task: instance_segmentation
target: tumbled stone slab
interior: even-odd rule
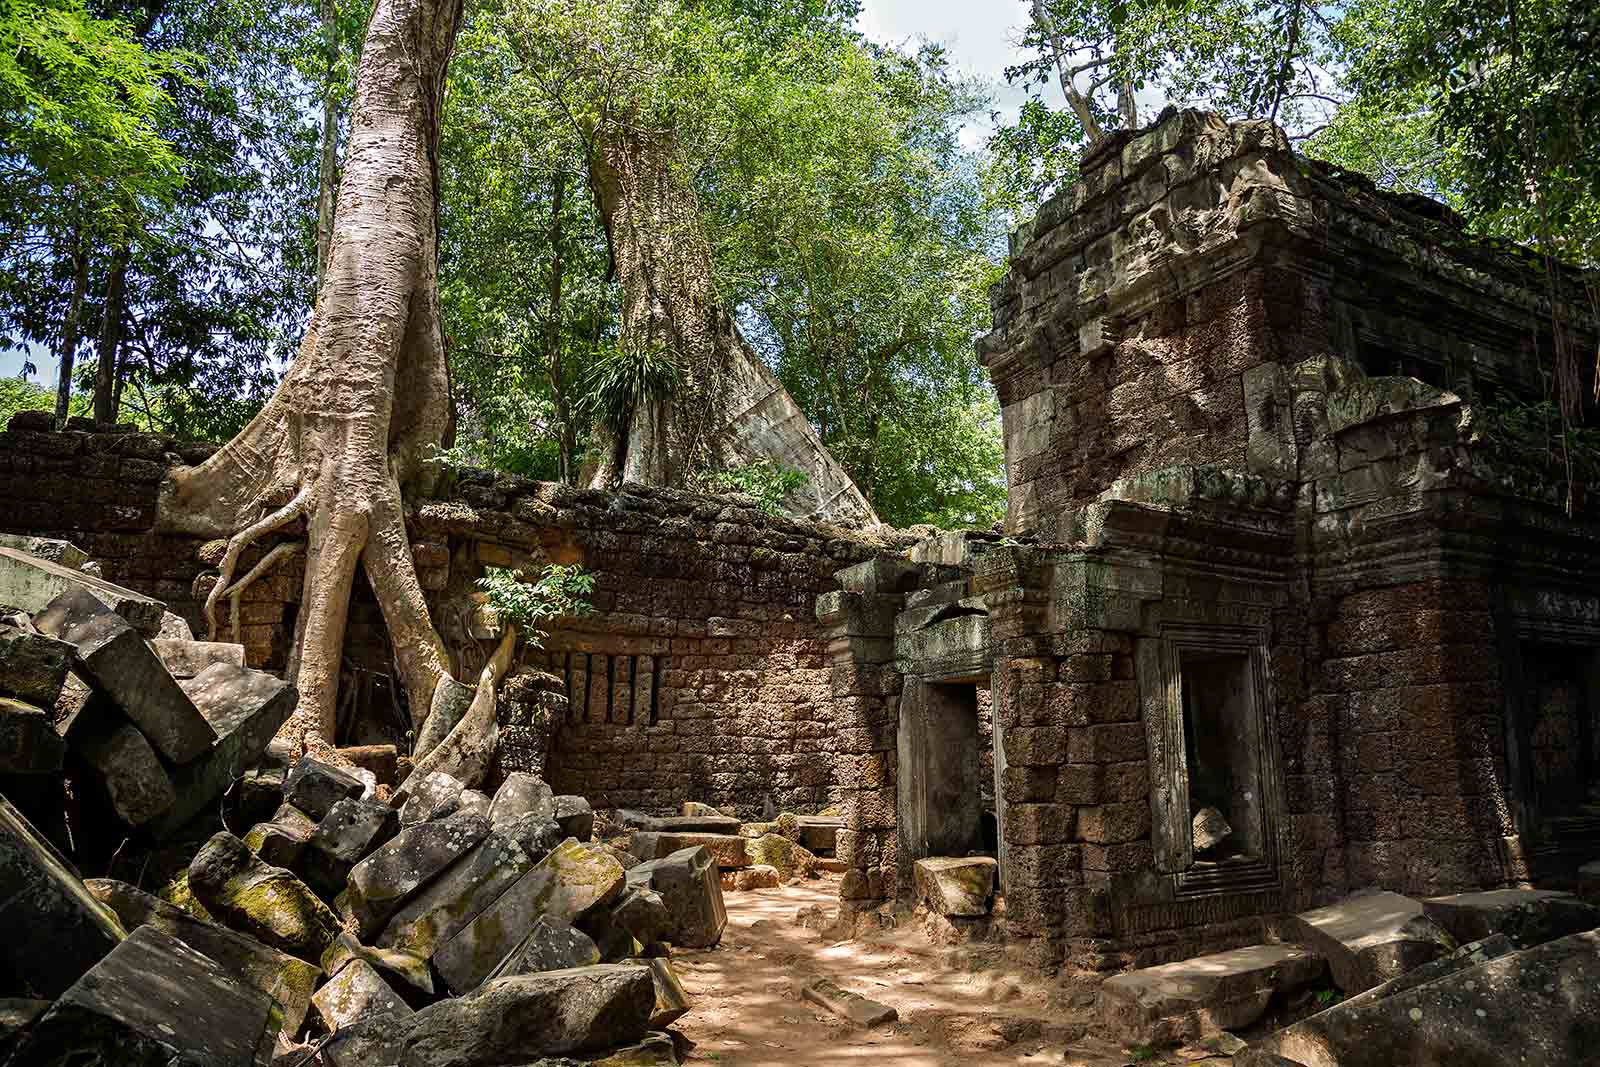
[[[402,1044],[397,1063],[447,1067],[528,1063],[540,1057],[603,1050],[638,1041],[646,1031],[656,998],[649,970],[633,965],[599,965],[591,967],[494,979],[471,996],[442,1001],[417,1013]]]
[[[215,663],[225,663],[241,669],[246,666],[244,645],[234,643],[158,638],[151,642],[153,649],[172,675],[179,680],[194,678]]]
[[[198,1067],[255,1067],[274,1012],[273,998],[229,975],[223,967],[164,931],[148,925],[137,929],[80,981],[63,994],[29,1032],[11,1061],[31,1067],[74,1067],[79,1064],[180,1065]]]
[[[833,1014],[863,1028],[870,1028],[898,1020],[897,1010],[843,988],[831,980],[823,977],[808,984],[801,990],[804,999],[821,1007]]]
[[[424,959],[432,958],[437,949],[463,929],[548,853],[559,841],[559,828],[531,813],[491,831],[478,845],[394,913],[377,940],[378,947],[393,949]]]
[[[487,836],[490,828],[487,819],[480,815],[458,813],[446,819],[421,823],[404,830],[351,869],[339,907],[342,915],[352,918],[362,939],[375,937],[398,909],[418,891]]]
[[[293,870],[298,864],[306,846],[315,830],[314,826],[307,827],[270,821],[257,824],[249,830],[243,838],[244,843],[265,862],[271,865]]]
[[[669,960],[657,958],[646,961],[652,976],[655,993],[655,1003],[650,1022],[651,1027],[658,1030],[667,1028],[691,1010],[692,1002]]]
[[[30,633],[12,626],[0,626],[0,696],[12,697],[25,703],[45,708],[54,706],[73,661],[74,649],[69,643],[38,633]]]
[[[10,547],[0,547],[0,603],[34,614],[44,610],[56,597],[73,590],[84,590],[128,621],[141,636],[152,638],[160,633],[165,605],[141,594],[88,574],[33,556]]]
[[[398,813],[388,805],[375,801],[346,798],[338,802],[321,821],[305,847],[299,869],[305,881],[324,898],[331,899],[341,892],[352,869],[370,853],[393,836],[397,828]]]
[[[550,915],[542,915],[536,922],[523,941],[504,958],[491,974],[490,979],[518,975],[591,966],[601,962],[599,949],[591,938],[565,921]]]
[[[228,663],[215,663],[193,678],[179,683],[217,735],[214,745],[198,759],[174,770],[172,776],[178,799],[172,808],[149,830],[159,838],[170,836],[204,810],[209,810],[232,782],[258,761],[298,703],[298,689],[268,672],[237,667]]]
[[[342,931],[323,956],[321,962],[323,973],[336,974],[352,960],[359,959],[364,961],[382,974],[432,997],[435,988],[431,969],[427,961],[401,952],[362,945],[351,933]]]
[[[554,817],[565,835],[585,843],[589,842],[593,837],[594,813],[586,798],[574,795],[559,795],[554,798]]]
[[[289,1034],[297,1033],[306,1016],[321,969],[226,927],[198,919],[186,911],[126,883],[108,879],[91,879],[84,883],[91,894],[115,911],[127,931],[148,925],[164,931],[223,967],[227,973],[273,998],[282,1012],[282,1030]]]
[[[407,783],[408,790],[412,790],[400,811],[399,821],[401,828],[407,828],[423,822],[444,818],[457,810],[465,787],[461,781],[446,772],[432,772],[419,783]]]
[[[303,757],[296,762],[285,780],[284,800],[319,822],[339,800],[360,797],[364,790],[363,782],[358,776],[342,768],[332,766],[310,757]]]
[[[957,858],[935,857],[916,860],[914,867],[914,878],[918,898],[937,914],[952,917],[982,917],[992,911],[998,864],[993,857],[977,857]]]
[[[521,772],[512,772],[506,779],[494,796],[489,812],[490,824],[497,827],[503,823],[527,815],[537,815],[540,819],[553,820],[555,816],[554,794],[550,786],[537,776]]]
[[[670,944],[688,948],[710,948],[718,943],[727,922],[718,869],[707,850],[697,847],[681,850],[665,858],[641,863],[626,872],[628,887],[648,886],[660,895],[672,920]]]
[[[234,928],[307,962],[319,962],[340,931],[337,917],[305,884],[288,871],[265,864],[234,835],[222,831],[211,838],[191,862],[188,872],[189,888],[212,916]]]
[[[540,916],[549,915],[575,925],[614,902],[625,889],[625,872],[611,857],[569,839],[561,843],[435,953],[433,964],[451,990],[459,995],[477,987],[532,929]]]
[[[737,818],[718,815],[714,816],[673,816],[654,818],[646,829],[660,833],[675,834],[704,834],[737,835],[741,824]]]
[[[1523,948],[1600,927],[1600,908],[1565,892],[1517,889],[1502,889],[1434,898],[1424,902],[1425,915],[1461,943],[1472,942],[1497,934],[1505,934],[1516,947]]]
[[[378,971],[364,959],[352,958],[317,992],[312,1001],[327,1031],[332,1032],[355,1023],[365,1016],[383,1014],[407,1016],[413,1012],[389,986]]]
[[[472,789],[468,789],[463,791],[456,814],[473,814],[488,818],[492,804],[492,798],[480,791]]]
[[[1099,1010],[1102,1021],[1115,1038],[1131,1043],[1162,1043],[1198,1037],[1218,1030],[1230,1030],[1248,1025],[1261,1017],[1274,993],[1292,991],[1314,982],[1325,973],[1325,961],[1311,950],[1295,945],[1260,945],[1120,974],[1107,979],[1099,991]]]
[[[610,909],[611,920],[627,932],[641,945],[667,940],[672,930],[673,920],[661,895],[647,886],[630,886]]]
[[[0,774],[28,775],[53,773],[62,769],[66,748],[65,743],[55,729],[50,715],[41,708],[7,697],[0,697]]]
[[[67,540],[21,534],[0,533],[0,546],[17,550],[33,557],[51,562],[72,571],[80,571],[90,561],[89,554]]]
[[[126,933],[115,915],[88,892],[68,862],[4,797],[0,797],[0,929],[0,977],[5,981],[5,995],[52,999],[62,994],[122,941]]]
[[[87,712],[78,716],[70,733],[74,754],[93,771],[117,817],[130,828],[142,828],[168,813],[177,804],[178,794],[166,768],[145,736],[132,725],[109,716],[99,717]]]
[[[1289,917],[1285,926],[1285,936],[1305,944],[1326,958],[1336,986],[1348,994],[1358,993],[1445,954],[1454,947],[1448,935],[1426,916],[1421,902],[1384,890],[1353,895],[1338,903]]]
[[[843,828],[844,821],[842,817],[830,816],[797,816],[800,832],[800,844],[814,853],[832,855],[836,850],[837,833]]]
[[[1453,1067],[1498,1067],[1503,1064],[1556,1067],[1594,1062],[1600,1015],[1600,931],[1589,931],[1482,962],[1385,997],[1354,997],[1261,1040],[1234,1060],[1236,1067],[1269,1067],[1280,1062],[1357,1067],[1394,1067],[1398,1064],[1449,1065]]]
[[[174,764],[185,764],[205,753],[216,740],[216,732],[139,633],[123,618],[84,589],[72,589],[55,598],[32,620],[39,631],[75,645],[74,666],[97,688],[106,694],[164,758]]]
[[[648,1034],[640,1041],[597,1058],[588,1058],[585,1062],[592,1067],[679,1067],[680,1061],[677,1055],[676,1045],[671,1035],[657,1032]]]
[[[629,844],[629,851],[644,861],[663,858],[687,848],[705,847],[720,868],[733,869],[751,866],[751,860],[748,854],[747,839],[736,834],[672,833],[649,831],[634,831]]]

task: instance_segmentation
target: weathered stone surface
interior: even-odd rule
[[[555,816],[554,794],[549,785],[535,775],[515,771],[506,777],[505,781],[496,792],[489,811],[490,824],[495,826],[526,815],[534,815],[543,820],[553,820]]]
[[[296,762],[285,780],[284,800],[319,822],[340,799],[361,797],[364,789],[362,781],[358,776],[342,768],[335,767],[310,757],[303,757]]]
[[[401,1063],[402,1044],[414,1020],[414,1015],[391,1014],[370,1016],[340,1031],[322,1047],[319,1056],[325,1067],[391,1067]]]
[[[407,783],[409,789],[413,790],[401,809],[399,818],[401,828],[410,827],[422,822],[444,818],[457,810],[465,787],[461,781],[444,772],[433,772],[419,783]]]
[[[481,816],[487,820],[492,806],[492,798],[480,791],[472,789],[468,789],[463,791],[456,814],[473,814]]]
[[[74,649],[69,643],[38,633],[30,633],[10,625],[0,625],[0,696],[12,697],[27,704],[48,708],[55,704],[73,661]]]
[[[786,882],[810,875],[816,870],[816,858],[793,838],[774,833],[747,840],[745,848],[746,856],[751,865],[767,865],[777,870],[782,880]]]
[[[51,1001],[29,998],[0,998],[0,1064],[8,1063],[12,1054],[34,1024],[51,1006]]]
[[[1334,905],[1289,917],[1285,934],[1309,947],[1327,959],[1335,984],[1346,993],[1358,993],[1441,956],[1454,947],[1448,935],[1425,915],[1421,902],[1391,892],[1379,891],[1355,894]]]
[[[0,533],[0,546],[16,550],[33,557],[51,562],[72,571],[80,571],[90,560],[88,554],[67,540],[22,534]]]
[[[181,616],[168,610],[163,612],[161,626],[151,640],[195,641],[195,636],[188,622]]]
[[[612,813],[611,821],[620,827],[636,830],[654,830],[657,819],[642,812],[632,809],[619,808]]]
[[[655,1029],[665,1029],[692,1010],[692,1002],[677,975],[669,959],[650,959],[647,964],[651,972],[655,995],[655,1006],[650,1019],[650,1026]]]
[[[41,632],[75,645],[74,665],[100,690],[106,693],[163,757],[175,764],[185,764],[205,753],[215,741],[217,734],[136,629],[85,589],[75,589],[62,593],[34,618],[34,626]]]
[[[591,914],[606,909],[619,898],[625,887],[625,871],[608,856],[567,838],[434,953],[434,965],[452,991],[461,994],[477,987],[530,931],[539,917],[547,914],[578,926]]]
[[[475,688],[452,678],[445,677],[433,697],[432,706],[414,745],[414,755],[418,758],[424,756],[445,739],[466,714],[475,695]]]
[[[776,868],[763,864],[759,864],[746,868],[725,872],[724,877],[730,877],[734,888],[740,891],[750,891],[759,889],[776,888],[782,886],[782,876]]]
[[[399,1063],[419,1067],[482,1067],[489,1064],[519,1064],[547,1055],[596,1051],[637,1041],[647,1029],[654,1006],[654,985],[646,968],[625,965],[598,966],[500,978],[486,984],[472,996],[447,1000],[418,1012],[402,1044]]]
[[[723,817],[724,813],[709,805],[694,801],[684,801],[681,807],[681,816],[699,818],[710,817]]]
[[[154,651],[173,676],[180,680],[196,677],[213,664],[224,663],[242,669],[246,666],[244,645],[234,643],[158,638],[151,642]]]
[[[149,829],[158,839],[171,835],[204,810],[210,809],[225,789],[259,759],[297,704],[299,691],[294,686],[265,671],[240,668],[228,663],[214,663],[195,677],[179,683],[217,735],[217,740],[203,756],[172,772],[178,802]]]
[[[50,715],[42,709],[8,697],[0,697],[0,774],[47,774],[62,769],[66,748],[65,744],[53,725]]]
[[[601,953],[591,938],[562,919],[549,915],[541,915],[525,938],[499,963],[490,979],[517,975],[590,966],[601,963]]]
[[[395,834],[398,824],[398,814],[389,805],[374,801],[346,798],[337,802],[322,820],[306,845],[299,868],[307,884],[326,898],[331,899],[342,891],[353,867]]]
[[[123,882],[107,879],[90,879],[84,883],[89,892],[117,914],[124,928],[130,932],[146,924],[160,929],[221,966],[230,975],[273,998],[280,1009],[284,1033],[295,1034],[305,1019],[320,972],[319,968],[228,928],[200,920],[187,911]]]
[[[626,872],[628,887],[648,886],[660,894],[672,919],[671,944],[687,948],[710,948],[719,942],[727,920],[717,867],[708,851],[700,846],[681,850],[665,858],[641,863]]]
[[[1461,943],[1474,942],[1498,933],[1506,935],[1517,948],[1524,948],[1600,927],[1600,908],[1569,893],[1537,890],[1502,889],[1428,899],[1423,903],[1425,915]]]
[[[1219,845],[1232,834],[1232,827],[1220,810],[1214,807],[1207,807],[1196,813],[1192,821],[1193,848],[1195,852],[1203,852]]]
[[[241,840],[264,861],[270,865],[292,870],[297,867],[306,847],[315,831],[315,826],[269,821],[254,825]]]
[[[223,831],[213,836],[193,859],[188,870],[190,889],[212,916],[234,928],[308,962],[318,962],[339,933],[338,919],[313,891],[289,871],[267,865],[233,835]]]
[[[14,548],[0,547],[0,603],[34,614],[42,611],[59,596],[72,590],[85,590],[125,619],[144,637],[154,637],[159,634],[165,607],[162,603],[78,570],[29,555]]]
[[[365,1016],[383,1014],[407,1017],[412,1011],[387,983],[376,969],[364,959],[354,958],[348,962],[317,992],[312,1001],[325,1027],[330,1033],[351,1025]]]
[[[594,813],[586,798],[574,795],[559,795],[554,797],[554,817],[565,835],[586,843],[592,839],[594,827]]]
[[[976,917],[988,915],[993,907],[998,863],[993,857],[976,857],[960,858],[932,857],[918,860],[914,866],[914,877],[918,898],[936,913],[949,917]]]
[[[0,927],[6,932],[0,939],[0,996],[54,999],[106,956],[126,935],[115,913],[89,894],[68,862],[4,797],[0,797]]]
[[[598,1057],[586,1057],[584,1061],[592,1067],[677,1067],[680,1063],[673,1038],[666,1033],[649,1033],[640,1041]],[[565,1067],[553,1061],[545,1060],[531,1067]]]
[[[816,979],[803,987],[802,994],[804,999],[818,1005],[833,1014],[863,1028],[870,1028],[896,1021],[899,1017],[896,1009],[869,999],[851,991],[846,990],[830,979]]]
[[[667,940],[673,929],[673,920],[661,895],[654,890],[643,886],[627,887],[620,899],[611,907],[611,920],[630,934],[639,944],[644,945]]]
[[[224,968],[164,931],[148,924],[135,931],[79,982],[63,994],[29,1032],[11,1061],[31,1067],[74,1067],[99,1064],[148,1067],[254,1067],[276,1013],[272,997],[228,975]]]
[[[740,820],[726,816],[668,816],[653,819],[651,824],[645,829],[668,834],[705,834],[738,835]]]
[[[380,972],[431,997],[435,989],[431,968],[426,960],[397,951],[366,946],[348,932],[341,932],[322,957],[321,964],[324,974],[336,974],[353,960],[361,960]]]
[[[1244,1028],[1262,1015],[1274,993],[1294,991],[1316,981],[1326,970],[1323,959],[1311,951],[1296,945],[1260,945],[1115,975],[1101,986],[1098,1004],[1102,1022],[1117,1039],[1132,1043],[1159,1043],[1196,1037],[1218,1030]]]
[[[704,847],[721,868],[738,868],[751,865],[747,839],[735,834],[687,833],[673,833],[650,831],[634,831],[629,843],[629,851],[642,860],[660,859],[687,848]]]
[[[1590,931],[1491,959],[1386,996],[1359,996],[1334,1006],[1261,1041],[1235,1059],[1236,1067],[1268,1067],[1276,1056],[1314,1067],[1469,1067],[1552,1067],[1593,1062],[1596,1044],[1600,1039],[1600,931]]]
[[[163,816],[177,803],[177,792],[166,768],[145,736],[132,725],[109,716],[89,719],[81,713],[71,734],[74,754],[94,772],[118,818],[130,827],[141,828]]]
[[[391,744],[372,744],[340,747],[336,754],[360,770],[371,772],[379,784],[393,786],[397,783],[399,753],[397,747]]]
[[[831,855],[835,853],[838,830],[843,829],[843,818],[835,816],[798,816],[797,820],[800,834],[799,843],[813,853]]]
[[[488,836],[490,827],[485,816],[457,813],[445,819],[421,823],[404,830],[353,867],[349,875],[346,890],[341,899],[340,912],[353,920],[362,939],[375,937],[398,909],[429,882]]]
[[[398,950],[423,959],[431,959],[437,949],[463,929],[560,842],[558,826],[532,813],[493,829],[476,847],[395,912],[376,942],[380,947]]]

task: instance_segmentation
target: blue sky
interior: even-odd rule
[[[902,45],[924,38],[945,45],[957,69],[985,80],[994,94],[998,108],[1011,112],[1020,102],[1020,94],[1004,85],[1003,68],[1017,61],[1018,51],[1015,44],[1028,17],[1027,0],[865,0],[861,26],[866,35],[885,44]],[[56,360],[47,352],[36,352],[33,357],[39,371],[33,379],[52,386],[56,376]],[[0,353],[0,375],[15,375],[21,370],[23,352]],[[973,148],[989,133],[987,121],[970,126],[962,139]]]

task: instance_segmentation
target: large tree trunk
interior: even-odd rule
[[[564,231],[562,215],[564,205],[567,174],[557,172],[552,180],[552,203],[550,228],[551,266],[549,281],[549,313],[546,332],[547,370],[555,406],[559,475],[562,482],[571,484],[574,480],[572,465],[575,448],[575,429],[562,350],[561,332],[563,308],[564,262]]]
[[[99,334],[94,399],[94,418],[97,423],[114,423],[117,416],[117,402],[120,397],[118,366],[118,355],[126,304],[126,276],[130,255],[129,245],[125,242],[114,250],[106,287]]]
[[[73,280],[63,326],[58,354],[59,370],[55,415],[58,420],[66,420],[69,410],[76,352],[81,338],[81,315],[88,284],[89,257],[81,231],[75,228],[70,238],[68,258]]]
[[[320,0],[320,17],[326,67],[323,95],[323,113],[318,192],[318,222],[316,235],[317,267],[316,277],[319,288],[325,275],[332,239],[334,222],[337,168],[338,114],[334,80],[334,73],[338,60],[338,35],[334,0]]]
[[[304,518],[307,530],[305,580],[288,675],[300,690],[300,705],[284,731],[290,739],[323,751],[333,742],[341,652],[355,567],[362,565],[384,614],[418,732],[448,676],[446,652],[429,619],[403,520],[402,491],[427,491],[435,469],[430,455],[445,433],[449,403],[437,292],[436,158],[447,65],[463,0],[376,0],[357,80],[352,127],[326,271],[303,346],[273,398],[242,432],[201,466],[176,470],[163,487],[161,518],[166,528],[231,539],[211,606],[230,583],[239,554],[250,542]]]
[[[850,477],[823,446],[815,430],[783,386],[749,346],[715,290],[711,248],[696,195],[678,165],[676,139],[668,132],[644,132],[624,122],[608,124],[598,135],[590,169],[597,203],[605,222],[622,291],[621,340],[625,352],[664,349],[671,352],[682,377],[672,394],[637,405],[626,428],[602,428],[602,462],[589,478],[594,487],[625,481],[680,487],[699,471],[726,471],[762,459],[806,473],[809,479],[784,502],[789,511],[840,521],[874,524],[877,516]]]

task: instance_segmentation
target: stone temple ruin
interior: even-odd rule
[[[245,985],[306,1015],[306,998],[319,989],[325,1063],[386,1064],[358,1023],[387,1013],[434,1020],[410,1025],[407,1064],[520,1063],[515,1037],[488,1022],[516,1010],[560,1014],[578,995],[548,974],[560,964],[620,961],[591,973],[633,1023],[538,1052],[599,1054],[676,1019],[671,965],[654,943],[715,944],[723,890],[831,867],[839,877],[836,909],[800,918],[832,938],[918,928],[935,941],[993,946],[1014,964],[1095,990],[1088,1027],[1131,1042],[1179,1041],[1248,1027],[1294,989],[1332,986],[1351,999],[1263,1034],[1235,1064],[1583,1063],[1600,1026],[1600,517],[1546,450],[1503,431],[1497,412],[1546,397],[1554,328],[1586,353],[1600,340],[1581,281],[1511,250],[1468,238],[1445,209],[1293,156],[1280,130],[1169,111],[1152,128],[1112,137],[1090,152],[1081,179],[1013,238],[1010,271],[994,292],[994,330],[979,342],[1002,403],[1010,494],[1005,531],[862,531],[769,517],[740,500],[625,485],[617,493],[575,489],[465,470],[439,500],[413,501],[412,551],[461,677],[476,669],[493,632],[473,594],[484,568],[580,562],[597,576],[596,613],[561,626],[507,681],[501,694],[501,747],[482,794],[448,781],[402,784],[410,761],[399,697],[376,605],[357,588],[338,745],[368,780],[303,759],[291,770],[266,745],[293,696],[270,672],[282,670],[302,577],[292,564],[244,593],[213,643],[188,641],[215,576],[216,547],[162,531],[158,496],[168,468],[206,450],[157,437],[21,415],[0,436],[0,603],[26,616],[0,637],[0,873],[54,922],[48,976],[19,976],[0,995],[41,1000],[32,1027],[0,1018],[0,1064],[8,1042],[50,1051],[73,1020],[109,1018],[147,1038],[153,1016],[117,1012],[118,984],[142,959],[168,958],[215,995],[185,1011],[245,1012],[237,974],[261,971],[261,950],[300,961]],[[188,890],[232,931],[117,881],[84,887],[49,842],[72,839],[75,857],[109,854],[133,828],[158,869],[187,871]],[[344,930],[271,928],[240,903],[254,885],[302,894],[308,915],[334,907]],[[219,804],[251,807],[244,837],[184,833]],[[378,877],[384,862],[408,848],[428,856],[432,873]],[[442,1034],[478,1029],[477,1052],[429,1058]],[[263,1063],[256,1043],[194,1063]],[[252,1033],[288,1040],[301,1035],[267,1012]],[[115,833],[86,829],[88,814],[110,806]],[[373,797],[411,793],[399,812]]]

